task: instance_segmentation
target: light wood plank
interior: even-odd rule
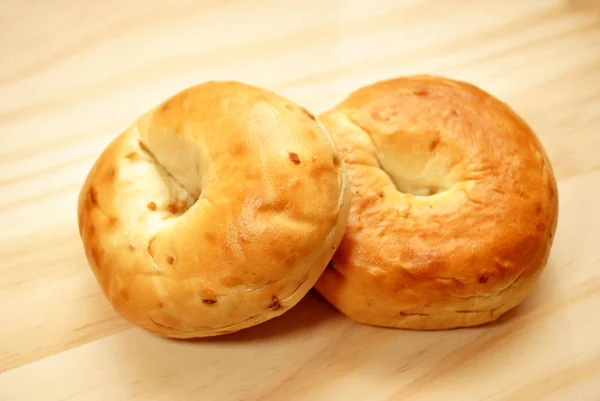
[[[600,8],[595,0],[502,1],[386,0],[371,1],[177,0],[79,2],[60,0],[30,2],[9,0],[0,3],[0,284],[0,400],[110,399],[329,400],[473,400],[596,400],[600,398],[600,322],[595,318],[600,307],[600,216],[596,205],[600,190]],[[475,83],[511,104],[535,128],[551,158],[560,186],[560,221],[549,265],[535,294],[520,308],[496,324],[476,329],[428,333],[375,329],[350,322],[313,293],[283,317],[235,335],[212,340],[179,342],[160,339],[129,325],[112,311],[87,267],[76,230],[76,197],[86,174],[103,147],[146,109],[186,86],[212,79],[242,80],[280,92],[319,114],[361,85],[399,75],[423,72],[441,74]]]

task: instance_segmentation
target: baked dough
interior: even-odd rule
[[[530,293],[546,264],[557,222],[558,204],[556,183],[550,163],[540,143],[528,125],[504,103],[470,84],[433,76],[411,76],[379,82],[359,89],[321,118],[341,150],[348,172],[351,190],[351,210],[346,234],[331,264],[316,285],[317,290],[333,305],[352,319],[366,324],[409,329],[443,329],[479,325],[494,320],[523,301]]]
[[[302,107],[271,92],[238,82],[210,82],[183,90],[142,116],[107,147],[96,162],[81,190],[78,207],[79,229],[89,263],[104,293],[116,311],[134,324],[164,336],[183,338],[210,336],[232,332],[255,325],[282,314],[296,304],[313,286],[331,258],[343,235],[349,207],[349,195],[343,163],[329,135],[315,117]]]

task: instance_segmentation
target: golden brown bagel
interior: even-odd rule
[[[380,82],[359,89],[321,118],[340,148],[348,171],[351,190],[351,210],[346,234],[330,265],[315,287],[332,304],[349,317],[365,324],[411,329],[442,329],[478,325],[494,320],[523,301],[532,290],[538,276],[545,266],[557,224],[557,189],[550,163],[540,143],[528,125],[505,104],[472,85],[434,76],[413,76]]]
[[[280,315],[297,303],[312,287],[330,260],[342,237],[348,215],[349,195],[343,166],[330,136],[313,116],[303,108],[271,92],[237,82],[210,82],[186,89],[142,116],[106,148],[93,167],[81,191],[78,207],[79,228],[88,260],[103,291],[116,311],[130,321],[148,330],[165,336],[183,338],[210,336],[237,331]]]

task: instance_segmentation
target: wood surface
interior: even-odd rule
[[[600,1],[513,0],[359,1],[345,0],[161,1],[1,0],[0,15],[0,400],[303,400],[600,400],[600,48]],[[313,292],[284,316],[234,335],[205,340],[175,341],[159,338],[130,325],[113,312],[87,266],[76,228],[76,196],[88,170],[105,145],[140,114],[168,96],[192,84],[215,79],[235,79],[272,89],[319,113],[343,99],[349,91],[369,82],[422,71],[470,81],[511,104],[535,129],[549,154],[559,181],[560,220],[548,267],[536,291],[523,305],[495,323],[481,328],[436,332],[413,332],[366,327],[343,317]]]

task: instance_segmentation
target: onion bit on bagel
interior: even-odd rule
[[[351,208],[347,231],[330,265],[315,287],[331,304],[356,321],[371,325],[411,329],[431,330],[480,325],[492,321],[521,303],[532,291],[547,262],[557,224],[558,198],[556,182],[548,157],[533,131],[508,105],[470,84],[435,76],[410,76],[380,82],[356,90],[341,103],[320,118],[332,134],[344,158],[351,187]]]
[[[313,286],[331,258],[343,236],[349,208],[349,192],[343,164],[331,137],[315,117],[298,105],[274,93],[238,82],[209,82],[186,89],[143,115],[107,146],[93,166],[80,192],[78,208],[79,229],[88,261],[104,293],[116,311],[134,324],[160,335],[178,338],[204,337],[234,332],[280,315],[295,305]]]

